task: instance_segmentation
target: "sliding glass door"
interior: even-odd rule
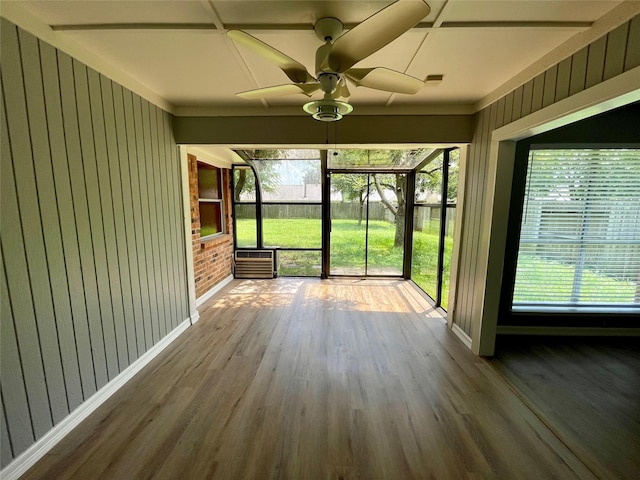
[[[331,204],[330,260],[330,275],[365,276],[401,276],[403,268],[404,240],[404,221],[401,226],[402,230],[399,243],[397,239],[396,216],[389,207],[391,201],[397,204],[396,199],[388,198],[394,195],[391,189],[380,194],[380,190],[389,187],[388,180],[395,180],[395,174],[353,173],[332,173],[331,178],[332,195]]]

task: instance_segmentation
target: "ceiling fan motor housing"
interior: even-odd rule
[[[353,107],[347,103],[329,98],[324,97],[326,99],[306,103],[303,107],[304,111],[312,115],[314,119],[327,122],[338,121],[345,115],[349,114],[353,111]]]

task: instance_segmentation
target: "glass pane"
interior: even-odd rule
[[[237,202],[255,202],[255,177],[252,170],[248,167],[234,167],[234,200]]]
[[[367,275],[387,275],[391,276],[402,275],[403,265],[405,222],[405,194],[398,196],[395,192],[406,192],[406,174],[372,174],[370,178],[372,190],[369,197],[368,248]]]
[[[365,174],[331,174],[331,181],[332,192],[331,211],[330,258],[330,272],[334,275],[365,275],[366,223],[366,202],[369,185],[369,176]]]
[[[286,202],[321,202],[322,198],[321,179],[321,167],[320,158],[314,159],[257,160],[253,162],[257,170],[262,190],[263,201]]]
[[[444,252],[443,265],[442,286],[441,305],[443,309],[447,310],[448,304],[450,278],[451,262],[453,248],[454,230],[456,214],[456,207],[448,207],[446,213],[447,222],[446,223]]]
[[[513,306],[540,306],[562,310],[567,308],[601,305],[637,306],[640,301],[640,210],[637,206],[640,202],[640,150],[622,149],[552,149],[530,151],[513,301]]]
[[[447,194],[448,203],[457,203],[458,188],[459,166],[459,150],[457,149],[450,152],[449,167],[448,181]]]
[[[322,224],[321,219],[322,209],[321,205],[276,205],[271,204],[263,206],[263,230],[265,246],[274,247],[315,248],[321,248],[322,236]]]
[[[320,151],[316,149],[261,149],[259,150],[245,150],[251,160],[257,160],[268,159],[272,160],[293,159],[320,159]]]
[[[308,276],[319,277],[321,274],[321,251],[305,251],[283,250],[278,250],[278,262],[277,271],[279,276]]]
[[[236,218],[236,232],[237,246],[238,248],[249,247],[257,247],[257,235],[256,212],[256,206],[249,204],[236,204],[235,208]]]
[[[200,222],[200,234],[202,237],[223,232],[222,225],[221,204],[218,202],[199,202]]]
[[[336,169],[369,170],[375,168],[376,170],[383,169],[393,169],[412,170],[435,150],[427,147],[422,149],[400,150],[369,150],[357,149],[329,150],[328,155],[328,169]]]
[[[414,223],[413,242],[412,265],[412,278],[417,285],[421,287],[424,291],[434,299],[437,297],[437,272],[439,239],[441,207],[435,203],[429,206],[420,206],[414,208]]]
[[[199,198],[208,199],[220,199],[220,181],[219,183],[220,172],[218,168],[206,164],[198,163],[198,184]]]
[[[443,155],[439,155],[417,172],[416,179],[415,202],[422,204],[440,204],[442,192],[442,169]]]

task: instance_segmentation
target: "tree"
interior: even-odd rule
[[[276,169],[276,164],[272,159],[283,158],[283,154],[281,150],[254,150],[252,151],[246,151],[253,165],[257,172],[262,191],[271,192],[277,191],[280,179],[279,174]],[[241,167],[235,169],[234,188],[235,202],[241,201],[241,193],[251,194],[255,194],[255,178],[252,170],[248,167]]]
[[[395,224],[396,226],[394,240],[394,247],[402,247],[404,244],[405,222],[406,214],[406,195],[407,179],[406,174],[395,173],[397,174],[373,174],[374,184],[383,204],[392,213],[395,218]],[[394,206],[386,197],[385,190],[391,190],[395,193],[397,205]]]
[[[369,181],[368,174],[334,174],[332,177],[332,187],[334,190],[342,193],[344,199],[350,201],[357,200],[359,203],[359,210],[358,227],[362,224],[364,209],[364,204],[368,197],[369,185]]]

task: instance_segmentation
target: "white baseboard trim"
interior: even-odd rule
[[[69,433],[131,379],[137,373],[160,353],[190,326],[190,321],[188,318],[151,348],[117,376],[72,412],[30,447],[16,458],[0,472],[0,479],[5,480],[12,480],[17,479],[22,475],[47,453]]]
[[[640,328],[608,328],[586,327],[561,327],[539,326],[497,326],[497,334],[508,335],[534,335],[557,336],[626,336],[633,337],[640,336]]]
[[[191,314],[190,318],[191,324],[192,325],[193,325],[199,320],[200,316],[199,317],[199,313],[196,309],[196,312]]]
[[[454,334],[470,349],[472,349],[472,340],[457,324],[453,323],[451,328]]]
[[[230,275],[217,284],[212,288],[197,299],[196,300],[196,307],[199,307],[232,281],[234,276]]]

